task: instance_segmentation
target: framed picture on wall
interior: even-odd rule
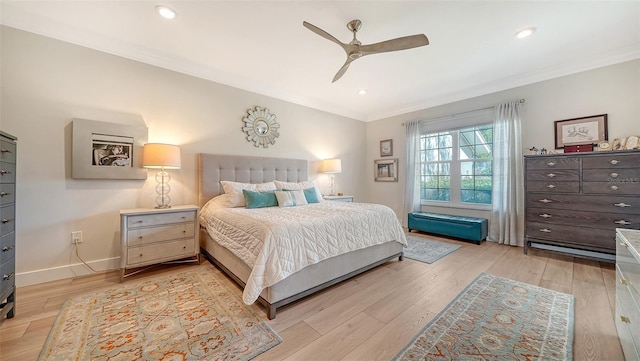
[[[388,140],[384,140],[380,141],[380,155],[381,157],[392,156],[393,154],[393,143],[392,139],[386,139]]]
[[[398,159],[380,159],[374,161],[374,177],[375,181],[380,182],[398,182]]]
[[[601,141],[608,139],[607,114],[601,114],[592,116],[577,118],[555,121],[555,149],[561,149],[568,145],[597,144]]]

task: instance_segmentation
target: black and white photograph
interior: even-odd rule
[[[92,166],[108,166],[131,167],[133,166],[132,161],[133,138],[114,135],[92,134],[93,143],[92,144]]]

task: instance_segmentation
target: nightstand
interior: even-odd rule
[[[332,201],[349,202],[353,202],[355,197],[346,195],[340,196],[332,196],[326,195],[322,197],[324,198],[322,199]]]
[[[161,209],[129,209],[120,211],[121,223],[121,281],[126,277],[145,270],[149,267],[131,272],[127,272],[133,268],[138,268],[162,263],[195,262],[199,263],[198,220],[198,206],[187,205]]]

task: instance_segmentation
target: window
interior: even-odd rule
[[[427,134],[422,134],[420,144],[421,161],[420,188],[422,201],[431,202],[447,202],[453,204],[479,204],[486,205],[491,204],[492,193],[492,168],[493,128],[490,124],[456,130],[444,131]]]

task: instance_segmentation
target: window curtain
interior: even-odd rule
[[[496,117],[494,122],[493,177],[493,184],[491,222],[489,233],[489,239],[498,243],[516,246],[524,246],[524,198],[523,161],[521,131],[521,100],[515,100],[496,106]]]
[[[419,121],[413,121],[405,123],[406,153],[407,160],[406,173],[406,178],[404,201],[404,213],[406,214],[420,210],[420,185],[419,178],[420,172],[419,168],[420,160],[420,125]],[[403,219],[403,224],[406,228],[408,226],[407,221],[408,223],[407,215]]]

